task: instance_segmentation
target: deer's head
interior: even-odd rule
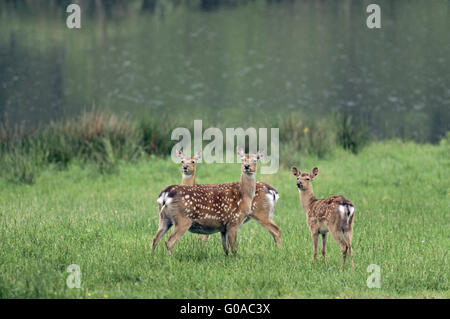
[[[305,191],[311,189],[312,189],[312,181],[318,174],[318,168],[316,167],[313,169],[311,173],[301,173],[296,167],[292,167],[292,171],[293,175],[297,178],[297,186],[301,191]]]
[[[181,170],[184,175],[189,176],[195,174],[196,166],[197,161],[201,158],[201,151],[197,152],[194,157],[186,156],[185,156],[181,150],[177,150],[177,155],[181,160]]]
[[[241,160],[241,168],[242,172],[248,175],[252,175],[256,173],[257,167],[257,161],[264,156],[264,150],[260,150],[257,154],[245,154],[241,147],[237,147],[237,153]]]

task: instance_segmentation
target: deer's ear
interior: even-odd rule
[[[195,154],[194,159],[197,161],[201,159],[201,157],[202,151],[199,151]]]
[[[318,175],[318,168],[317,167],[313,168],[313,169],[310,175],[312,179]]]
[[[264,157],[265,152],[264,149],[260,149],[257,154],[257,159],[259,159],[263,157]]]
[[[300,175],[300,171],[297,171],[299,170],[295,167],[291,167],[293,168],[291,169],[294,176],[299,176]]]
[[[177,153],[177,156],[181,159],[183,159],[184,155],[183,157],[183,151],[182,153],[181,149],[178,149],[176,153]]]
[[[242,158],[243,156],[244,158],[244,153],[242,149],[241,147],[240,149],[239,145],[236,149],[238,156]]]

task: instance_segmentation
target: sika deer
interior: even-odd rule
[[[244,220],[244,224],[251,219],[253,219],[270,232],[273,237],[276,244],[278,248],[281,248],[281,228],[276,225],[273,221],[274,209],[279,197],[278,193],[275,188],[270,185],[266,183],[260,182],[256,182],[256,189],[254,198],[252,202],[251,210],[251,214]],[[199,239],[207,240],[209,235],[199,235]],[[210,185],[196,184],[199,186],[209,187]],[[238,186],[239,183],[235,182],[228,185],[233,185]],[[188,230],[192,232],[191,228]]]
[[[237,151],[241,159],[241,178],[239,183],[219,184],[186,186],[182,185],[171,185],[162,190],[157,201],[161,205],[160,214],[160,223],[159,228],[153,240],[153,248],[155,248],[158,242],[169,228],[174,224],[174,230],[166,241],[166,246],[170,254],[176,243],[187,230],[196,233],[204,234],[221,233],[222,243],[225,254],[228,254],[228,247],[232,249],[233,254],[237,254],[237,245],[236,241],[238,229],[251,212],[253,198],[255,197],[256,185],[255,177],[257,165],[257,160],[263,156],[262,150],[256,154],[245,155],[239,147]]]
[[[197,161],[201,158],[201,151],[197,152],[194,157],[189,157],[184,155],[181,150],[177,150],[177,155],[181,160],[181,164],[182,178],[181,185],[184,185],[191,186],[195,185],[195,181],[196,165]],[[158,211],[160,212],[162,206],[158,202]],[[160,225],[161,223],[161,219],[164,219],[164,216],[160,215]]]
[[[272,221],[273,217],[275,205],[279,197],[278,192],[269,184],[261,182],[256,182],[256,187],[255,196],[252,203],[252,212],[249,217],[245,219],[244,223],[246,223],[250,218],[256,221],[271,233],[277,246],[281,249],[281,229]],[[181,160],[182,180],[181,185],[186,185],[191,186],[195,185],[196,162],[201,158],[201,151],[197,152],[194,157],[189,157],[184,155],[181,150],[178,150],[177,155]],[[204,234],[198,234],[198,240],[208,240],[209,236]]]
[[[314,253],[314,263],[316,263],[317,256],[318,236],[320,233],[322,236],[322,253],[325,264],[326,262],[326,254],[327,232],[330,231],[333,237],[339,245],[341,249],[342,255],[341,271],[343,271],[347,252],[348,251],[350,256],[352,268],[354,267],[352,249],[351,245],[353,224],[354,210],[353,204],[342,195],[335,195],[325,199],[316,199],[313,192],[312,181],[318,174],[318,168],[314,168],[310,174],[304,173],[300,173],[296,167],[292,167],[292,173],[297,179],[297,186],[299,189],[301,204],[306,214],[306,219],[310,230],[313,243]],[[345,239],[341,236],[344,235]]]
[[[185,156],[181,150],[177,150],[177,155],[181,160],[181,164],[182,178],[181,185],[191,186],[195,186],[195,180],[196,166],[197,162],[201,157],[201,151],[197,152],[194,157]],[[204,235],[198,234],[198,240],[208,240],[208,235]],[[160,205],[159,208],[160,211]]]
[[[194,157],[185,156],[180,149],[177,151],[177,155],[181,160],[181,164],[182,178],[181,185],[184,185],[191,186],[195,185],[195,180],[196,166],[197,162],[201,157],[201,151],[197,152]]]

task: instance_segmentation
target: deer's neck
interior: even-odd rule
[[[312,203],[317,200],[316,199],[316,198],[312,189],[307,189],[309,190],[301,190],[299,191],[300,195],[300,199],[301,201],[302,207],[306,214],[308,214]]]
[[[182,180],[181,185],[192,186],[196,185],[195,184],[195,174],[189,175],[182,174]]]
[[[241,175],[240,182],[240,190],[242,202],[241,200],[241,206],[244,211],[248,212],[251,210],[251,206],[253,199],[255,195],[256,185],[255,173],[251,174],[247,174],[243,172]]]

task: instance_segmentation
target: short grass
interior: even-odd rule
[[[156,158],[132,164],[121,164],[117,173],[110,175],[100,175],[95,168],[71,164],[68,170],[47,169],[38,178],[34,186],[13,184],[0,179],[0,297],[5,298],[320,298],[379,298],[416,297],[449,298],[449,267],[448,262],[450,218],[449,211],[450,163],[449,144],[435,146],[396,142],[373,143],[357,155],[338,150],[326,159],[298,158],[297,166],[304,171],[319,166],[319,175],[314,183],[316,197],[324,197],[335,193],[343,194],[356,204],[353,247],[356,269],[339,272],[340,250],[331,237],[327,249],[328,264],[312,264],[312,245],[293,176],[287,168],[283,168],[275,175],[257,177],[275,186],[281,194],[273,220],[283,229],[283,248],[278,250],[268,232],[253,221],[245,224],[238,233],[239,255],[224,257],[218,234],[212,235],[208,242],[198,243],[196,235],[188,233],[176,244],[172,257],[168,255],[163,240],[152,253],[150,245],[158,224],[156,201],[159,191],[166,185],[180,183],[178,166],[170,161]],[[197,178],[199,183],[216,183],[239,180],[239,165],[199,164]],[[82,272],[80,289],[68,289],[66,267],[78,263]],[[381,288],[367,288],[366,281],[369,275],[367,268],[372,263],[381,267]]]

